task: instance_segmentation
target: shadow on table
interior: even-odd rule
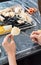
[[[11,0],[0,0],[0,2],[9,1]]]
[[[41,65],[41,51],[37,53],[27,57],[23,58],[19,60],[17,60],[17,65]],[[10,64],[6,64],[4,65],[8,65]]]

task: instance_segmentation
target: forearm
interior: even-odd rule
[[[9,65],[17,65],[16,60],[15,54],[10,54],[8,55]]]

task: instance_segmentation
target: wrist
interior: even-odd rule
[[[12,54],[8,54],[8,57],[9,65],[14,65],[12,64],[17,65],[16,62],[16,57],[14,53],[10,53]]]
[[[11,56],[15,56],[17,54],[13,53],[9,53],[6,55]]]

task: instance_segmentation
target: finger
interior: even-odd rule
[[[31,35],[36,34],[38,35],[40,33],[37,31],[33,31],[31,34]]]
[[[15,40],[14,39],[13,35],[11,35],[10,38],[11,41]]]
[[[34,34],[30,36],[32,37],[30,38],[38,38],[38,35]]]
[[[11,44],[15,44],[15,41],[13,40],[12,39]]]
[[[39,32],[35,31],[33,31],[30,36],[31,39],[32,35],[37,34],[35,35],[39,35]]]
[[[34,36],[32,37],[31,38],[34,43],[38,43],[38,38]]]
[[[31,40],[35,43],[38,43],[37,40],[33,39]]]
[[[5,41],[6,39],[6,41],[10,38],[11,34],[8,34],[4,39]]]
[[[11,34],[9,34],[4,38],[3,43],[7,43],[9,38],[10,38]]]
[[[38,30],[38,33],[41,34],[41,30]]]
[[[30,38],[36,42],[38,42],[38,35],[35,34],[30,37]]]

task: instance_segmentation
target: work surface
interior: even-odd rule
[[[37,13],[33,14],[33,16],[32,16],[36,22],[36,26],[32,28],[26,30],[25,31],[21,31],[20,34],[18,36],[14,37],[14,39],[16,43],[16,57],[17,57],[17,59],[19,59],[37,52],[41,50],[41,47],[40,46],[32,42],[30,38],[30,35],[32,31],[36,30],[41,29],[41,17],[39,16],[39,12],[37,12]],[[1,45],[3,40],[4,39],[5,35],[2,36],[0,36],[0,48],[2,52],[0,56],[0,65],[3,64],[7,63],[7,55]],[[25,1],[24,0],[22,0],[22,2],[25,5],[30,7],[36,7],[37,8],[38,7],[36,3],[37,3],[37,0],[27,0],[26,4],[24,3],[26,0]],[[9,2],[7,1],[7,2],[0,3],[0,9],[3,9],[10,6],[12,6],[14,2],[13,1],[9,1]],[[20,0],[18,2],[20,2]],[[24,2],[23,1],[24,1]],[[40,23],[39,23],[40,22]]]

